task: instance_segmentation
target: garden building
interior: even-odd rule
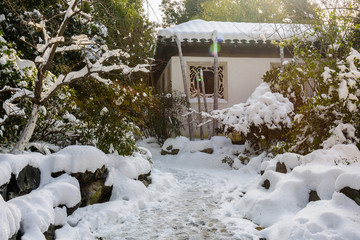
[[[226,108],[245,101],[262,81],[262,77],[266,71],[274,67],[281,66],[282,62],[287,61],[293,58],[289,49],[283,49],[278,43],[300,35],[308,31],[307,25],[262,23],[209,22],[202,20],[193,20],[175,26],[159,30],[155,55],[155,64],[153,70],[153,77],[154,85],[163,92],[169,92],[173,90],[185,92],[184,86],[188,87],[189,98],[192,108],[198,109],[197,88],[197,82],[202,70],[207,104],[210,112],[213,108],[214,88],[214,55],[218,55],[218,109]],[[186,85],[184,85],[181,62],[185,71]],[[214,42],[219,42],[215,47],[218,51],[214,54]],[[182,57],[179,57],[179,46],[182,52]],[[199,91],[203,92],[201,84],[199,84]]]

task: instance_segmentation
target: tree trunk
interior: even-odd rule
[[[183,81],[185,95],[186,95],[187,108],[189,109],[190,107],[190,100],[189,102],[190,97],[189,90],[187,85],[187,81],[186,70],[184,61],[182,53],[181,44],[180,40],[177,34],[175,32],[175,39],[177,44],[179,55],[181,65]],[[194,140],[194,136],[192,116],[190,113],[187,118],[188,123],[189,127],[189,136],[190,140]]]
[[[39,115],[38,114],[40,107],[40,105],[36,104],[34,104],[33,107],[30,117],[28,120],[27,124],[20,137],[20,138],[15,146],[12,150],[11,153],[15,153],[15,154],[23,152],[25,148],[26,144],[28,144],[33,134],[36,124]]]

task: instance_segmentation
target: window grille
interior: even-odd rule
[[[200,76],[200,69],[202,68],[203,72],[205,89],[205,93],[206,97],[211,98],[213,98],[214,94],[214,67],[210,65],[199,65],[191,64],[189,65],[190,75],[190,97],[192,98],[196,97],[197,89],[196,81],[198,81],[198,77]],[[225,87],[224,66],[219,65],[218,69],[219,89],[218,93],[219,99],[225,99],[225,95],[224,91]],[[203,91],[200,83],[199,85],[201,94]]]

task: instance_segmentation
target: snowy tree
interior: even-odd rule
[[[116,151],[120,154],[131,154],[135,147],[135,142],[143,133],[147,112],[148,105],[152,105],[153,99],[148,80],[150,80],[147,73],[139,72],[134,72],[130,75],[118,74],[114,72],[106,76],[112,80],[114,84],[100,88],[99,83],[90,79],[76,82],[70,86],[75,90],[75,100],[79,109],[74,114],[77,118],[82,119],[87,123],[87,128],[82,131],[80,135],[81,144],[96,144],[97,147],[106,152],[110,151]],[[144,14],[141,1],[116,0],[96,0],[93,12],[94,20],[107,28],[107,34],[104,38],[109,48],[115,48],[122,45],[122,49],[129,53],[130,57],[126,59],[126,64],[134,66],[139,63],[147,63],[152,60],[148,58],[153,54],[153,31],[152,24],[147,21]],[[109,110],[104,113],[103,108]]]
[[[285,134],[287,140],[277,144],[273,149],[276,153],[290,151],[305,154],[319,148],[329,148],[336,144],[343,143],[349,143],[358,144],[360,135],[360,115],[359,106],[360,68],[359,64],[360,56],[354,41],[359,25],[354,21],[359,11],[359,5],[353,5],[348,1],[344,1],[347,5],[331,7],[326,7],[318,12],[319,19],[312,25],[314,30],[304,39],[294,39],[286,44],[293,49],[295,58],[281,69],[273,69],[264,76],[264,80],[270,84],[272,91],[281,93],[293,103],[295,113],[291,131]],[[306,41],[312,38],[312,42]]]
[[[82,10],[86,7],[91,7],[92,1],[78,0],[73,0],[69,1],[63,1],[60,5],[65,8],[59,8],[59,13],[52,17],[61,19],[58,26],[47,26],[48,21],[39,12],[39,21],[29,21],[19,16],[25,23],[28,27],[42,34],[41,38],[36,45],[32,44],[36,55],[34,61],[24,60],[17,58],[14,60],[20,62],[20,70],[25,71],[29,71],[34,78],[31,84],[29,82],[30,90],[21,87],[11,89],[12,94],[8,102],[14,102],[15,99],[26,98],[31,102],[31,113],[28,117],[26,126],[12,152],[22,152],[33,134],[39,115],[40,110],[63,86],[68,85],[76,80],[88,77],[95,79],[100,82],[108,85],[113,83],[101,74],[116,71],[120,71],[124,74],[128,74],[135,71],[142,71],[147,72],[146,65],[138,65],[132,68],[125,64],[124,60],[129,58],[129,54],[119,49],[110,50],[107,45],[97,39],[96,36],[91,37],[87,34],[80,34],[72,36],[66,36],[66,31],[69,24],[72,19],[76,19],[81,22],[86,22],[91,23],[91,15]],[[83,59],[81,63],[74,69],[68,71],[64,71],[56,75],[50,72],[52,66],[56,57],[67,52],[79,52]],[[16,109],[16,104],[12,104],[12,109],[19,111],[22,109]],[[20,38],[25,42],[30,43],[24,36]],[[2,92],[10,87],[4,86]],[[8,114],[2,118],[8,118]]]

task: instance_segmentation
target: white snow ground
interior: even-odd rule
[[[236,227],[230,224],[225,225],[219,218],[221,205],[233,199],[233,197],[229,195],[235,191],[241,196],[246,186],[234,186],[237,184],[233,180],[244,184],[245,180],[253,180],[257,178],[248,176],[236,177],[235,174],[229,174],[229,170],[221,169],[179,168],[179,166],[172,167],[171,162],[173,157],[169,157],[165,164],[159,159],[155,161],[155,166],[159,168],[154,171],[153,177],[155,186],[150,186],[149,191],[154,194],[152,202],[139,202],[138,207],[131,218],[121,224],[114,225],[103,228],[96,234],[104,239],[194,239],[245,239],[236,237],[231,229],[228,230],[227,227]],[[240,228],[251,240],[255,235],[254,224],[247,220],[243,220],[240,216],[240,220],[247,229]],[[165,177],[171,177],[166,190],[161,196],[155,193],[159,191],[158,178]],[[233,214],[227,211],[225,216],[230,216]]]
[[[337,145],[327,150],[318,150],[305,156],[287,153],[268,160],[264,154],[252,159],[247,166],[236,163],[240,170],[233,170],[227,165],[220,162],[223,158],[241,150],[244,146],[233,146],[228,139],[216,137],[211,140],[190,142],[182,137],[166,143],[180,148],[179,155],[160,155],[160,148],[149,140],[139,143],[151,151],[153,159],[152,177],[153,183],[147,188],[139,181],[131,180],[136,176],[147,172],[151,169],[147,159],[151,154],[144,150],[129,157],[106,155],[97,149],[86,147],[71,147],[47,156],[30,153],[22,155],[0,155],[0,170],[6,177],[10,171],[16,173],[21,165],[28,163],[41,168],[45,177],[40,187],[29,194],[6,202],[0,198],[0,228],[0,236],[11,236],[19,228],[20,222],[27,231],[22,239],[43,239],[42,234],[50,223],[65,225],[56,231],[56,239],[71,240],[123,239],[127,240],[168,239],[191,239],[195,240],[210,239],[259,239],[264,237],[269,240],[331,239],[336,240],[360,239],[360,206],[339,191],[346,186],[360,190],[360,151],[353,145]],[[65,208],[55,208],[61,202],[71,206],[76,202],[78,187],[74,178],[64,176],[54,179],[45,174],[52,169],[62,168],[67,172],[91,170],[95,165],[100,166],[105,163],[111,171],[106,183],[114,185],[111,201],[78,209],[66,219]],[[284,174],[275,171],[277,161],[283,163],[287,166],[288,173]],[[308,202],[310,190],[316,191],[321,199],[315,202]],[[215,147],[212,155],[195,151],[211,145]],[[267,178],[270,182],[270,189],[265,189],[262,185]],[[68,155],[73,158],[72,163],[63,160]],[[86,155],[92,156],[94,161],[88,161]],[[260,176],[260,169],[266,170],[264,175]]]
[[[241,150],[242,146],[232,146],[228,140],[219,137],[211,140],[215,150],[211,155],[194,151],[209,145],[209,141],[197,142],[189,142],[184,137],[168,141],[163,148],[172,145],[180,148],[180,154],[161,156],[159,147],[145,142],[140,143],[152,151],[154,166],[152,177],[154,182],[146,189],[128,181],[127,187],[123,192],[123,197],[109,203],[91,206],[76,211],[74,215],[68,218],[68,225],[57,231],[58,239],[120,239],[135,240],[158,239],[187,239],[191,240],[214,239],[258,239],[265,238],[269,240],[308,239],[320,240],[325,239],[360,239],[360,207],[355,202],[339,192],[345,185],[357,189],[360,153],[354,145],[338,145],[329,150],[319,150],[305,156],[299,156],[295,154],[285,154],[269,160],[263,155],[253,158],[248,165],[242,167],[238,170],[232,170],[225,164],[221,163],[221,159],[237,151]],[[276,161],[284,162],[292,171],[286,174],[274,172]],[[310,190],[316,190],[322,200],[307,203]],[[266,177],[270,179],[271,186],[268,190],[261,186]],[[268,170],[262,177],[259,173],[260,168]]]
[[[131,192],[138,188],[133,185],[124,191],[125,195],[122,199],[99,205],[95,205],[80,209],[67,219],[70,224],[57,231],[58,239],[110,239],[144,240],[149,239],[191,239],[195,240],[206,239],[259,239],[256,235],[259,232],[255,229],[257,225],[239,215],[234,214],[232,210],[227,208],[227,204],[236,198],[240,198],[247,189],[259,180],[259,176],[256,171],[244,169],[240,175],[239,171],[231,170],[228,165],[221,163],[221,159],[232,151],[242,148],[242,146],[232,146],[227,139],[212,139],[218,147],[213,155],[197,152],[193,154],[191,149],[196,149],[196,144],[192,144],[192,148],[184,142],[182,153],[174,156],[170,155],[162,156],[158,146],[145,143],[140,143],[152,151],[153,159],[153,168],[152,177],[153,183],[139,195],[134,196]],[[197,145],[209,145],[208,140]],[[176,141],[185,140],[180,138]]]

